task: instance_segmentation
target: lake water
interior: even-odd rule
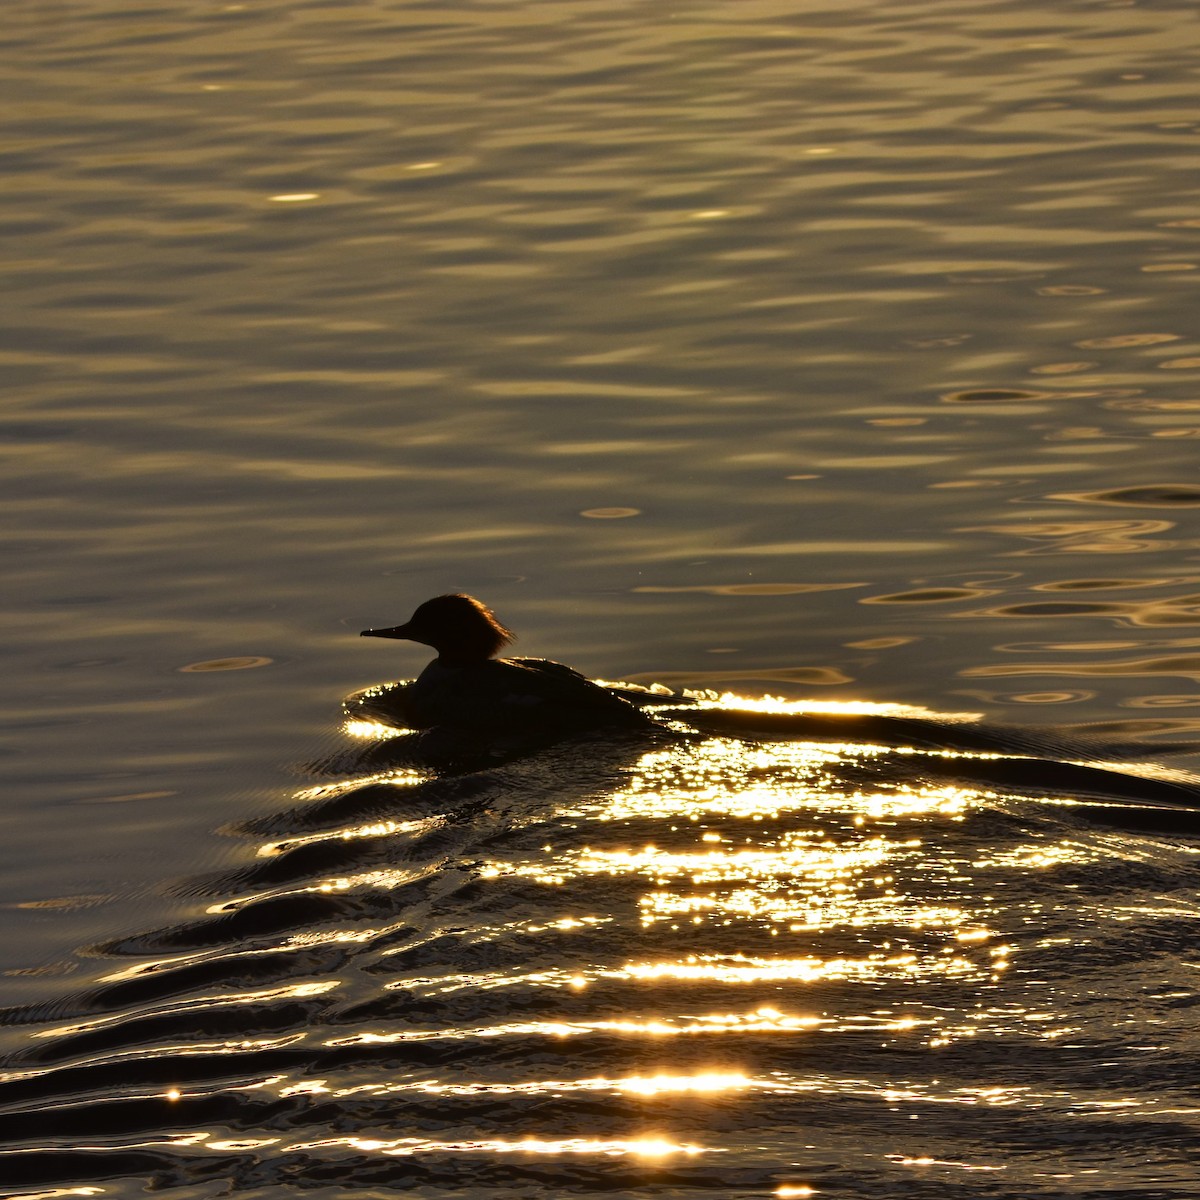
[[[1194,1197],[1200,1190],[1196,1042],[1199,844],[1184,812],[1200,762],[1200,340],[1194,295],[1200,279],[1200,13],[1188,3],[625,2],[139,4],[24,0],[6,9],[3,400],[5,604],[0,901],[1,1184],[17,1195],[196,1196],[521,1194]],[[340,724],[343,696],[418,671],[421,648],[356,638],[451,589],[481,594],[521,636],[518,652],[565,660],[592,676],[810,702],[809,715],[742,716],[744,700],[716,702],[678,738],[641,745],[602,737],[464,774],[375,761]],[[957,752],[950,720],[890,740],[854,708],[886,717],[971,713],[1004,736]],[[851,705],[823,727],[810,704]]]

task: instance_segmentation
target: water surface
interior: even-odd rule
[[[566,660],[590,674],[833,701],[897,702],[1053,731],[1067,763],[1073,736],[1192,768],[1200,655],[1197,280],[1197,16],[1193,5],[973,3],[573,3],[153,5],[66,0],[6,12],[4,404],[0,410],[6,567],[0,995],[43,1020],[80,1007],[114,968],[98,949],[197,922],[214,899],[187,881],[234,872],[252,850],[243,823],[291,810],[299,766],[335,751],[338,700],[358,686],[415,672],[417,654],[355,641],[358,628],[402,620],[418,600],[453,588],[481,593],[522,636],[520,651]],[[1191,903],[1188,839],[1148,831],[1084,836],[1086,861],[1153,863],[1135,906]],[[1141,1037],[1165,1004],[1188,1011],[1179,941],[1164,979],[1124,998]],[[752,1132],[772,1107],[758,1084],[687,1102]],[[1023,857],[1007,867],[1048,912],[1073,896],[1075,866],[1045,870]],[[746,1147],[699,1118],[662,1133],[758,1163],[747,1187],[784,1186]],[[1118,937],[1126,915],[1081,900],[1068,948]],[[825,1010],[760,994],[740,1004],[665,1005],[657,1014]],[[659,951],[635,932],[609,957],[572,949],[557,964],[653,963]],[[647,1057],[625,1073],[593,1062],[519,1079],[624,1079],[667,1068]],[[821,1162],[850,1162],[860,1123],[837,1109]],[[765,958],[750,936],[702,953]],[[764,769],[779,781],[805,772],[772,749]],[[1047,988],[1069,988],[1062,951],[1048,957]],[[552,889],[530,903],[530,921],[556,920]],[[997,1165],[965,1143],[933,1158]],[[578,1137],[633,1138],[604,1124],[580,1119]],[[996,1183],[997,1194],[1034,1194],[1030,1174]],[[1090,1092],[1055,1066],[1068,1107]],[[664,815],[636,840],[673,846]],[[771,854],[795,819],[783,816],[761,844]],[[397,1119],[388,1138],[435,1136]],[[1129,1166],[1122,1188],[1159,1186]],[[917,1195],[912,1172],[880,1177]],[[984,884],[966,907],[990,915]],[[828,812],[854,811],[834,787]]]

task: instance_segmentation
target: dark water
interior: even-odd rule
[[[1171,797],[1168,817],[1094,811],[1092,790],[1147,804],[1146,785],[1080,775],[1070,763],[1105,760],[1161,783],[1194,768],[1200,659],[1200,335],[1196,327],[1200,17],[1184,3],[577,3],[134,5],[68,0],[5,9],[2,398],[5,693],[0,701],[0,991],[12,1106],[0,1114],[15,1190],[246,1192],[690,1190],[759,1195],[793,1184],[848,1195],[1190,1195],[1194,838]],[[865,748],[888,729],[828,730],[735,727],[649,748],[597,742],[470,774],[365,785],[359,763],[317,797],[302,765],[344,754],[337,701],[369,682],[413,673],[420,659],[352,637],[452,588],[481,593],[522,636],[520,647],[604,676],[788,697],[981,713],[1005,756],[1034,747],[1043,771]]]

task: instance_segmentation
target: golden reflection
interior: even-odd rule
[[[893,791],[881,793],[857,794],[853,797],[854,807],[862,817],[877,819],[902,816],[927,816],[960,817],[970,805],[978,803],[982,795],[977,790],[948,785],[937,787],[898,787]],[[951,755],[936,755],[936,757],[954,757]]]
[[[1029,401],[1055,399],[1054,393],[1024,389],[1002,388],[990,388],[961,391],[942,395],[938,398],[947,403],[1004,403],[1019,402],[1024,403]]]
[[[535,987],[555,989],[579,989],[610,973],[598,970],[586,973],[574,968],[553,968],[539,971],[523,971],[414,976],[405,976],[389,981],[385,986],[386,990],[420,991],[446,995],[465,990],[480,993],[508,987]],[[387,953],[403,953],[403,949],[393,949]]]
[[[330,1094],[331,1090],[323,1080],[305,1080],[279,1089],[278,1094],[282,1099],[300,1095],[306,1095],[313,1096]]]
[[[1194,507],[1200,505],[1200,487],[1190,484],[1156,484],[1152,485],[1134,486],[1092,492],[1051,493],[1047,499],[1116,506],[1149,507]]]
[[[320,1101],[367,1095],[375,1097],[477,1097],[550,1099],[573,1095],[624,1095],[652,1101],[684,1095],[715,1096],[753,1092],[766,1095],[821,1095],[873,1099],[884,1105],[913,1104],[984,1108],[1042,1109],[1050,1102],[1085,1110],[1112,1107],[1144,1107],[1147,1101],[1126,1097],[1089,1097],[1077,1091],[1036,1091],[1026,1084],[953,1086],[936,1079],[897,1084],[854,1076],[840,1077],[817,1073],[794,1074],[785,1070],[772,1070],[767,1076],[753,1077],[736,1070],[716,1070],[685,1073],[667,1071],[619,1077],[531,1078],[505,1080],[416,1078],[334,1084],[324,1079],[291,1084],[284,1075],[256,1081],[244,1090],[267,1091],[281,1098],[309,1095]],[[1055,1016],[1043,1010],[998,1006],[982,1011],[978,1026],[967,1026],[929,1041],[931,1047],[948,1044],[960,1037],[990,1033],[1001,1025],[1011,1033],[1022,1020],[1043,1027]],[[1063,1027],[1053,1027],[1047,1036],[1062,1036]],[[916,1025],[911,1019],[904,1028]]]
[[[1200,655],[1191,654],[1165,657],[1086,663],[1016,663],[970,668],[959,672],[963,677],[974,678],[1044,675],[1075,677],[1094,677],[1117,676],[1122,677],[1177,676],[1194,680],[1200,679]]]
[[[742,954],[690,955],[683,959],[632,962],[616,968],[586,967],[399,977],[386,983],[386,989],[444,995],[462,991],[481,993],[512,987],[578,991],[604,980],[650,983],[666,981],[738,986],[768,983],[871,982],[981,976],[995,967],[979,963],[950,947],[943,947],[938,953],[880,952],[857,958],[822,958],[816,955],[767,957]],[[955,935],[957,942],[970,946],[987,940],[992,936],[989,932],[975,929]],[[708,903],[694,903],[677,910],[686,913],[716,907]],[[923,928],[934,923],[932,910],[924,910],[919,926]],[[988,953],[1007,952],[1007,946]]]
[[[280,1001],[309,998],[325,994],[340,986],[339,981],[329,981],[291,984],[257,991],[204,995],[174,1001],[160,1010],[148,1009],[141,1015],[148,1016],[157,1011],[168,1011],[173,1015],[227,1006],[255,1006]],[[128,1018],[124,1014],[114,1013],[55,1027],[51,1029],[34,1031],[28,1036],[41,1039],[54,1038],[95,1031],[111,1025],[119,1025]],[[236,1052],[281,1044],[281,1039],[258,1039],[209,1044],[206,1048],[209,1052]]]
[[[244,958],[256,958],[262,955],[281,955],[317,945],[364,942],[386,935],[399,926],[383,926],[371,928],[295,932],[287,935],[284,941],[276,944],[214,952],[210,950],[181,954],[176,957],[148,960],[102,976],[99,981],[105,983],[121,982],[150,975],[179,970],[195,964],[224,964],[232,966]]]
[[[609,519],[623,519],[641,515],[641,510],[629,507],[602,507],[581,511],[579,515],[587,518],[604,520]]]
[[[181,673],[198,673],[250,669],[272,664],[274,660],[268,657],[258,656],[242,656],[213,660],[209,660],[193,663],[177,668]]]
[[[696,1075],[676,1075],[660,1074],[648,1077],[637,1076],[613,1081],[616,1090],[646,1097],[652,1097],[665,1094],[724,1092],[734,1090],[741,1090],[753,1086],[752,1081],[742,1074],[709,1072]]]
[[[620,1138],[612,1139],[578,1137],[554,1138],[537,1138],[530,1136],[519,1139],[487,1138],[446,1141],[427,1138],[404,1137],[391,1139],[377,1139],[349,1135],[290,1145],[287,1149],[301,1152],[339,1148],[393,1156],[406,1156],[431,1153],[456,1154],[466,1153],[563,1155],[572,1154],[618,1157],[629,1156],[657,1158],[680,1154],[692,1156],[706,1152],[709,1148],[687,1143],[679,1143],[663,1137]]]
[[[397,835],[416,835],[442,823],[442,817],[435,816],[409,821],[381,820],[359,826],[300,836],[293,836],[277,842],[267,842],[260,846],[257,852],[258,857],[275,857],[303,846],[332,841],[350,841],[389,837]]]
[[[935,1049],[980,1037],[992,1038],[1010,1036],[1038,1041],[1058,1041],[1065,1037],[1081,1035],[1082,1025],[1067,1022],[1066,1013],[1057,1013],[1051,1009],[1028,1006],[1017,999],[991,1004],[982,1003],[971,1013],[959,1013],[957,1023],[948,1022],[939,1028],[936,1036],[930,1039],[929,1046]],[[986,1094],[974,1093],[978,1098],[974,1102],[997,1102],[988,1099]],[[1028,1103],[1030,1098],[1019,1096],[1021,1088],[1011,1090],[1024,1103]],[[968,1091],[966,1103],[970,1103],[972,1093]],[[1031,1106],[1040,1107],[1035,1101]]]
[[[748,672],[744,670],[716,671],[660,671],[656,673],[653,681],[671,687],[688,687],[724,681],[744,682],[750,679],[768,683],[829,686],[849,683],[853,680],[839,669],[830,667],[804,666],[795,667],[756,668]],[[626,682],[642,683],[649,680],[634,673]]]
[[[351,1084],[343,1087],[333,1086],[323,1079],[288,1085],[281,1076],[253,1084],[254,1089],[270,1089],[281,1098],[302,1095],[342,1097],[367,1093],[380,1096],[413,1093],[434,1096],[548,1096],[578,1093],[621,1093],[650,1098],[686,1094],[712,1094],[751,1090],[782,1091],[787,1086],[774,1079],[754,1079],[739,1072],[721,1071],[702,1071],[692,1074],[669,1072],[613,1078],[599,1076],[576,1079],[541,1079],[495,1082],[476,1080],[461,1082],[426,1079]]]
[[[405,769],[397,769],[371,774],[357,775],[352,778],[325,783],[297,791],[295,795],[297,800],[310,801],[330,798],[356,791],[368,785],[384,784],[400,788],[415,785],[426,781],[427,776],[416,771]],[[396,730],[384,726],[387,730],[386,737],[395,734]]]
[[[482,879],[526,878],[560,888],[584,879],[608,878],[643,885],[636,902],[642,928],[752,923],[774,936],[814,931],[879,928],[950,933],[980,927],[978,917],[940,892],[936,900],[906,892],[895,882],[901,872],[934,869],[959,878],[961,869],[927,862],[922,838],[896,835],[888,826],[903,821],[959,821],[970,808],[995,800],[989,793],[965,787],[906,785],[852,792],[828,773],[834,765],[886,755],[916,761],[987,756],[796,742],[747,744],[723,739],[648,752],[631,768],[625,787],[581,808],[559,810],[558,816],[584,817],[597,826],[655,822],[658,838],[640,846],[584,846],[517,858],[487,860],[478,868]],[[862,960],[781,955],[776,959],[742,954],[689,959],[685,964],[634,964],[623,969],[628,978],[674,977],[724,982],[883,976],[940,977],[986,973],[966,956],[944,953],[915,960],[884,953]],[[518,982],[539,987],[580,989],[612,972],[581,965],[560,970],[394,983],[396,987],[489,988]],[[849,836],[833,837],[827,815],[835,811],[850,822]],[[798,810],[812,815],[801,828],[785,818]]]
[[[1051,363],[1031,368],[1031,373],[1055,375],[1062,374],[1072,374],[1091,369],[1099,365],[1094,361],[1072,361]]]
[[[727,884],[743,885],[732,893],[721,892],[723,909],[771,914],[776,901],[788,906],[788,898],[763,890],[748,891],[746,884],[783,880],[806,889],[837,893],[850,890],[845,879],[870,872],[874,875],[886,860],[919,847],[919,841],[896,843],[882,837],[870,838],[852,844],[830,845],[818,834],[784,833],[779,849],[755,848],[734,850],[672,851],[650,845],[638,850],[584,850],[560,853],[552,862],[489,863],[480,870],[485,879],[503,876],[532,877],[543,882],[560,884],[571,878],[590,876],[641,876],[659,885],[681,878],[696,886]],[[642,902],[651,907],[661,907],[657,892]]]
[[[362,740],[382,740],[399,736],[403,731],[398,727],[362,718],[349,718],[342,723],[342,730],[347,736]]]
[[[960,956],[901,954],[890,955],[879,953],[859,959],[823,959],[813,956],[798,959],[778,958],[756,958],[739,954],[724,956],[689,956],[686,960],[628,964],[622,973],[635,980],[654,981],[666,979],[692,982],[699,981],[736,985],[775,982],[875,981],[899,978],[923,979],[939,975],[977,974],[978,968],[972,960]]]
[[[696,885],[786,876],[836,882],[853,870],[876,866],[888,857],[891,845],[883,839],[873,839],[863,844],[838,848],[803,844],[803,835],[784,835],[785,847],[779,850],[749,849],[732,851],[672,852],[650,845],[641,850],[613,851],[585,850],[578,860],[577,873],[615,875],[640,874],[661,882],[683,876]]]
[[[934,719],[943,721],[973,721],[979,718],[979,713],[942,713],[919,706],[899,703],[882,703],[866,701],[839,701],[789,700],[776,696],[747,697],[734,693],[726,692],[719,695],[703,697],[702,706],[730,710],[801,715],[807,713],[830,715],[870,715]],[[733,755],[745,748],[725,743],[723,748]]]
[[[361,888],[374,888],[382,890],[391,890],[435,871],[437,866],[427,865],[420,867],[370,870],[347,876],[328,878],[313,885],[289,890],[249,894],[208,906],[204,911],[210,915],[226,915],[263,900],[314,894],[330,894],[338,892],[348,892]]]
[[[953,756],[952,752],[888,750],[873,745],[795,741],[752,745],[725,739],[714,739],[688,748],[685,757],[676,747],[644,755],[630,772],[628,785],[613,795],[603,807],[590,809],[587,815],[604,822],[658,817],[694,821],[709,815],[772,818],[800,809],[828,811],[832,801],[840,811],[853,811],[869,817],[959,814],[978,798],[978,793],[964,788],[896,785],[886,790],[852,794],[830,778],[829,771],[843,762],[897,754],[927,754],[940,759]],[[800,711],[853,711],[852,707],[806,705]],[[968,721],[974,714],[955,714],[949,721]],[[896,715],[916,715],[923,710],[908,710]],[[578,815],[576,811],[563,809],[561,815]]]
[[[19,1192],[20,1200],[64,1200],[68,1197],[77,1196],[94,1196],[103,1194],[105,1188],[90,1186],[55,1188],[50,1190],[31,1192]]]
[[[854,1014],[838,1017],[787,1014],[767,1004],[746,1012],[688,1014],[642,1019],[583,1018],[567,1020],[538,1020],[482,1026],[423,1029],[412,1028],[386,1033],[363,1032],[327,1040],[326,1047],[337,1048],[434,1041],[465,1041],[510,1037],[537,1037],[563,1039],[589,1034],[644,1035],[663,1038],[685,1036],[801,1033],[821,1029],[833,1032],[861,1031],[902,1032],[935,1024],[935,1019],[881,1014]]]
[[[865,582],[813,583],[792,583],[778,582],[774,583],[662,586],[641,586],[631,589],[636,594],[669,594],[694,593],[729,596],[773,596],[803,594],[852,589],[867,586]]]
[[[967,918],[958,906],[931,904],[898,894],[884,864],[916,858],[922,843],[916,839],[897,841],[877,836],[838,846],[819,834],[784,833],[779,848],[693,851],[668,851],[652,845],[638,850],[585,850],[558,855],[552,862],[489,863],[482,868],[483,877],[518,876],[559,885],[574,877],[639,875],[657,886],[638,899],[643,926],[689,916],[698,924],[705,912],[727,921],[733,917],[785,924],[792,930],[896,924],[913,928],[958,926]],[[670,891],[665,885],[678,880],[709,889],[699,894]],[[923,813],[931,810],[927,800],[913,800]]]
[[[965,943],[973,943],[986,941],[995,935],[989,930],[985,929],[969,929],[965,930],[961,930],[955,935],[957,941]]]
[[[983,869],[992,868],[1003,868],[1017,870],[1043,870],[1068,864],[1077,865],[1101,860],[1105,855],[1103,848],[1095,845],[1090,846],[1078,841],[1067,840],[1053,844],[1039,844],[989,849],[973,861],[972,866]]]
[[[865,597],[858,602],[864,605],[913,604],[937,604],[977,599],[996,594],[995,589],[971,588],[948,588],[927,589]]]
[[[958,907],[931,905],[899,896],[888,887],[875,897],[857,894],[847,885],[818,880],[811,890],[782,895],[768,889],[741,887],[720,895],[695,896],[659,890],[641,897],[642,924],[648,927],[663,921],[678,929],[681,918],[690,918],[692,924],[702,924],[706,912],[712,921],[730,925],[732,918],[770,922],[791,932],[896,926],[909,929],[952,928],[967,917]]]
[[[1028,557],[1062,553],[1091,553],[1104,554],[1129,553],[1170,548],[1174,543],[1149,539],[1174,529],[1175,522],[1157,520],[1129,520],[1062,521],[1018,524],[1001,523],[988,525],[963,527],[958,531],[992,533],[1029,540],[1042,541],[1047,544],[1027,550],[1012,552],[1013,557]]]
[[[951,1167],[967,1171],[984,1171],[991,1172],[1007,1170],[1007,1165],[988,1165],[972,1164],[962,1161],[937,1159],[930,1156],[912,1157],[894,1154],[883,1156],[901,1166],[918,1166],[922,1167],[933,1166]]]
[[[1181,335],[1172,333],[1155,332],[1118,335],[1085,339],[1075,343],[1078,347],[1100,349],[1137,347],[1160,344],[1180,340]]]

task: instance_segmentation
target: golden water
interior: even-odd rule
[[[691,2],[139,4],[19,2],[6,10],[2,480],[5,566],[0,975],[9,1052],[44,1058],[2,1114],[15,1188],[135,1193],[147,1176],[183,1194],[391,1187],[421,1194],[673,1190],[738,1195],[1189,1195],[1193,842],[1173,818],[1107,821],[1070,762],[1106,758],[1162,784],[1195,765],[1200,559],[1197,136],[1198,17],[1192,4],[752,0]],[[332,732],[339,697],[373,681],[414,673],[420,659],[351,636],[452,588],[481,593],[522,636],[520,647],[600,675],[821,701],[906,704],[1041,731],[1041,775],[973,748],[954,759],[769,728],[625,754],[608,744],[470,783],[441,781],[298,799],[290,772],[344,746]]]

